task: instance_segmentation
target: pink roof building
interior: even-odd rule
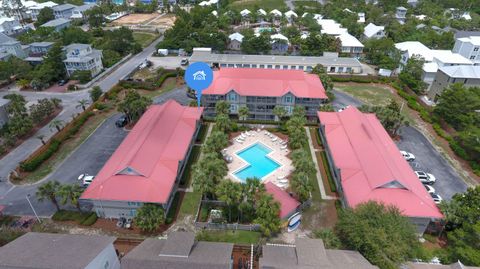
[[[400,153],[397,147],[374,114],[361,113],[356,107],[350,107],[341,112],[318,112],[321,126],[320,133],[327,144],[327,153],[333,161],[333,173],[337,182],[341,183],[341,190],[345,204],[351,207],[372,200],[395,206],[406,216],[417,219],[416,223],[419,231],[423,232],[431,219],[438,219],[444,217],[410,166]]]
[[[280,106],[285,108],[290,113],[295,105],[305,106],[307,115],[316,119],[318,107],[328,99],[324,88],[318,76],[314,74],[310,74],[300,70],[249,68],[221,68],[213,72],[214,76],[212,84],[202,92],[202,103],[206,109],[205,113],[209,116],[214,114],[215,103],[220,100],[226,100],[231,104],[230,111],[233,114],[237,114],[240,107],[245,106],[249,107],[250,119],[263,119],[274,120],[273,107]]]
[[[275,201],[279,202],[280,206],[280,217],[281,219],[285,219],[289,217],[294,214],[297,210],[297,209],[300,204],[301,203],[292,197],[286,192],[277,186],[270,182],[265,183],[266,192],[272,195]]]
[[[108,201],[112,202],[119,201],[137,205],[141,203],[155,203],[165,205],[169,204],[181,171],[199,128],[203,108],[189,107],[182,106],[175,101],[171,100],[162,105],[152,105],[144,114],[100,171],[91,184],[82,195],[80,199],[87,199],[97,201]],[[109,204],[104,202],[101,209],[104,210]],[[104,213],[108,216],[113,214]]]

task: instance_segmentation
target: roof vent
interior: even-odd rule
[[[126,175],[141,176],[145,176],[134,169],[128,166],[127,167],[118,172],[117,171],[117,175]]]
[[[393,180],[391,181],[386,183],[376,188],[388,188],[403,189],[407,189],[406,187],[402,185],[399,181],[395,180]]]

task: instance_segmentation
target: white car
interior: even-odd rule
[[[411,161],[415,160],[415,156],[412,153],[404,151],[400,151],[400,152],[407,161]]]
[[[83,186],[86,187],[90,185],[94,179],[94,176],[91,176],[87,174],[81,174],[78,178],[79,181],[82,181]]]
[[[429,194],[435,194],[435,190],[432,186],[428,185],[424,185],[425,188]]]
[[[344,106],[346,107],[341,107],[340,110],[339,108],[337,112],[341,112],[349,107],[350,106]]]
[[[436,179],[432,174],[421,171],[415,171],[415,173],[419,179],[423,184],[434,184],[436,181]]]
[[[443,200],[443,199],[440,195],[431,193],[432,194],[430,194],[432,198],[435,203],[436,204],[440,204]]]

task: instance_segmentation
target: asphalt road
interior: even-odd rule
[[[126,136],[127,132],[115,126],[115,121],[122,115],[119,113],[108,119],[103,123],[90,135],[86,141],[82,144],[68,157],[64,161],[53,173],[44,180],[33,185],[25,186],[13,186],[8,189],[0,199],[0,204],[8,205],[4,213],[16,215],[32,215],[33,213],[25,197],[29,193],[31,196],[31,201],[38,215],[46,217],[51,216],[55,211],[53,204],[48,201],[40,202],[36,200],[35,192],[40,185],[47,181],[56,180],[63,184],[80,183],[77,179],[80,174],[86,173],[90,175],[96,175]],[[154,99],[154,104],[161,104],[171,99],[175,100],[183,105],[187,105],[192,100],[186,96],[186,88],[182,87],[168,92],[159,96]],[[82,206],[88,206],[88,204],[82,204]]]
[[[42,181],[33,185],[15,186],[9,190],[10,191],[0,198],[1,203],[8,206],[5,210],[5,214],[22,215],[33,215],[32,209],[30,208],[26,199],[27,194],[31,195],[30,199],[38,215],[46,217],[51,216],[55,211],[53,204],[49,201],[39,202],[34,194],[39,186],[47,181],[56,180],[63,184],[79,183],[77,179],[80,174],[85,173],[95,175],[102,167],[127,134],[127,132],[115,126],[115,121],[121,114],[117,114],[107,120],[95,130],[95,132],[56,169],[52,174]]]
[[[426,172],[431,173],[436,177],[437,181],[433,186],[438,194],[448,201],[455,193],[464,192],[467,188],[466,184],[459,175],[448,162],[434,147],[425,137],[422,133],[413,127],[409,126],[403,126],[400,130],[401,139],[396,143],[400,150],[404,150],[412,153],[416,156],[416,160],[410,163],[414,170],[422,170]],[[363,104],[361,101],[349,95],[334,89],[335,98],[332,103],[333,107],[337,110],[348,105],[358,107]]]
[[[445,159],[418,130],[412,127],[405,126],[400,129],[401,140],[397,142],[397,146],[402,150],[413,153],[417,159],[410,163],[413,169],[427,172],[433,174],[436,178],[436,183],[432,185],[436,191],[443,199],[450,200],[454,193],[465,192],[467,188],[466,184],[460,177],[452,167]]]

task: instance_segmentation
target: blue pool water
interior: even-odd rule
[[[247,178],[251,178],[255,177],[261,179],[265,176],[269,174],[280,166],[277,162],[274,161],[266,155],[272,151],[272,150],[260,143],[257,143],[241,151],[236,153],[237,155],[248,163],[248,166],[234,173],[234,175],[243,181]]]

